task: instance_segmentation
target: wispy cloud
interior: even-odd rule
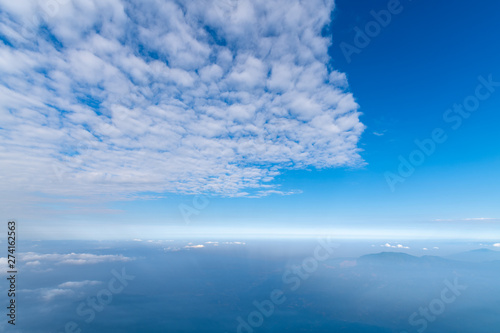
[[[30,261],[25,264],[28,266],[37,266],[41,265],[41,262],[37,260],[33,261]]]
[[[470,218],[452,219],[435,219],[432,221],[437,222],[458,222],[463,221],[461,222],[474,221],[500,221],[500,218],[492,218],[480,217],[478,218]]]
[[[83,297],[82,291],[76,291],[71,289],[58,287],[56,288],[48,288],[26,289],[19,290],[24,294],[30,293],[35,295],[45,302],[49,302],[61,298],[76,298]]]
[[[41,254],[33,252],[28,252],[26,253],[20,253],[20,259],[28,265],[34,265],[37,261],[39,266],[40,262],[52,262],[58,264],[70,264],[74,265],[91,264],[96,264],[106,262],[125,262],[130,261],[135,259],[121,255],[98,255],[86,253],[55,254]]]
[[[71,297],[75,295],[75,292],[69,289],[62,289],[56,288],[54,289],[44,289],[40,291],[40,294],[43,300],[48,301],[50,301],[57,297]]]
[[[271,181],[286,168],[354,166],[362,164],[357,143],[365,127],[359,120],[358,106],[348,91],[345,75],[328,67],[330,40],[322,35],[322,29],[329,23],[334,1],[154,1],[67,1],[47,11],[43,4],[33,1],[17,5],[13,2],[0,0],[0,116],[2,120],[0,135],[1,180],[5,198],[19,197],[27,200],[26,193],[40,193],[62,196],[121,198],[143,192],[216,193],[227,196],[260,196],[291,193],[276,189]]]
[[[189,249],[204,248],[205,246],[201,244],[197,245],[188,245],[184,246],[184,248]]]
[[[83,281],[70,281],[63,283],[58,286],[60,288],[82,288],[82,287],[98,285],[102,283],[101,281],[85,280]]]

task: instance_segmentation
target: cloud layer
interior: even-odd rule
[[[20,257],[23,262],[26,262],[26,265],[35,266],[40,265],[40,262],[51,262],[57,264],[69,264],[74,265],[95,264],[107,262],[126,262],[135,259],[121,255],[97,255],[88,253],[50,254],[41,254],[33,252],[21,253]]]
[[[189,1],[86,1],[16,2],[0,0],[0,137],[1,179],[4,189],[22,188],[25,193],[34,192],[63,196],[128,195],[144,192],[213,193],[229,196],[262,195],[281,192],[272,181],[282,171],[290,168],[354,166],[361,164],[357,143],[364,128],[359,119],[358,106],[348,91],[345,75],[329,67],[329,38],[322,36],[322,30],[329,22],[334,2],[330,0],[292,1],[251,1],[211,0]]]

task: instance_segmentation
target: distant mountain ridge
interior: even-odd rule
[[[413,263],[432,262],[437,263],[441,262],[443,263],[451,261],[479,262],[500,261],[500,251],[482,248],[458,253],[442,257],[430,255],[416,256],[401,252],[382,252],[364,255],[358,258],[359,263],[381,263],[385,262],[396,263]]]
[[[491,250],[491,249],[482,248],[480,249],[472,250],[451,255],[446,257],[446,258],[454,260],[472,262],[479,262],[496,261],[500,260],[500,251]]]
[[[380,252],[380,253],[364,255],[358,258],[358,262],[364,262],[368,263],[373,262],[379,262],[404,263],[413,262],[415,263],[419,261],[419,257],[400,252]]]

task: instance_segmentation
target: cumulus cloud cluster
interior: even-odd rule
[[[5,188],[20,188],[24,191],[66,196],[121,195],[149,192],[197,193],[206,192],[229,196],[262,195],[281,192],[272,181],[282,171],[290,168],[354,166],[362,164],[357,143],[364,128],[359,119],[358,106],[347,89],[346,76],[329,67],[328,47],[331,41],[321,33],[329,23],[334,0],[258,0],[138,1],[56,0],[48,2],[0,0],[0,156],[2,163],[1,181]]]
[[[401,244],[391,245],[390,243],[386,243],[383,245],[379,245],[382,247],[392,248],[403,249],[409,249],[409,247]]]

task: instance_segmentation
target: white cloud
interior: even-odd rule
[[[92,286],[101,284],[103,282],[99,281],[85,280],[83,281],[70,281],[63,283],[58,286],[60,288],[81,288],[87,286]]]
[[[26,262],[26,265],[29,266],[39,266],[41,264],[40,261],[36,260],[34,261],[30,261]]]
[[[201,244],[199,245],[188,245],[184,246],[184,248],[191,249],[200,248],[204,248],[205,246]]]
[[[76,196],[122,198],[143,192],[216,193],[226,196],[256,196],[291,193],[268,184],[283,170],[289,168],[354,166],[363,164],[356,145],[365,126],[359,121],[358,107],[351,93],[347,92],[345,74],[327,68],[329,39],[321,35],[322,28],[329,23],[333,0],[289,1],[237,1],[223,0],[201,1],[67,1],[52,7],[32,1],[18,5],[0,0],[0,31],[10,43],[0,43],[0,148],[3,188],[10,190],[2,195],[9,200],[15,196],[26,206],[27,194],[36,192],[65,197]]]
[[[405,249],[409,249],[409,247],[407,246],[405,246],[401,244],[391,245],[390,243],[386,243],[383,245],[379,245],[382,247],[392,248]]]
[[[492,245],[495,247],[500,247],[500,243],[496,243]]]
[[[181,248],[177,247],[168,247],[163,249],[165,250],[163,251],[168,252],[177,252],[181,250]]]
[[[67,289],[62,289],[56,288],[54,289],[44,289],[40,291],[41,297],[46,301],[50,301],[55,298],[58,297],[70,297],[75,295],[74,291]]]
[[[84,253],[56,254],[40,254],[33,252],[21,253],[20,256],[21,260],[25,262],[34,262],[36,261],[40,262],[44,261],[53,262],[57,264],[72,264],[76,265],[87,264],[94,264],[106,262],[125,262],[135,259],[130,257],[126,257],[122,255],[99,255]]]

